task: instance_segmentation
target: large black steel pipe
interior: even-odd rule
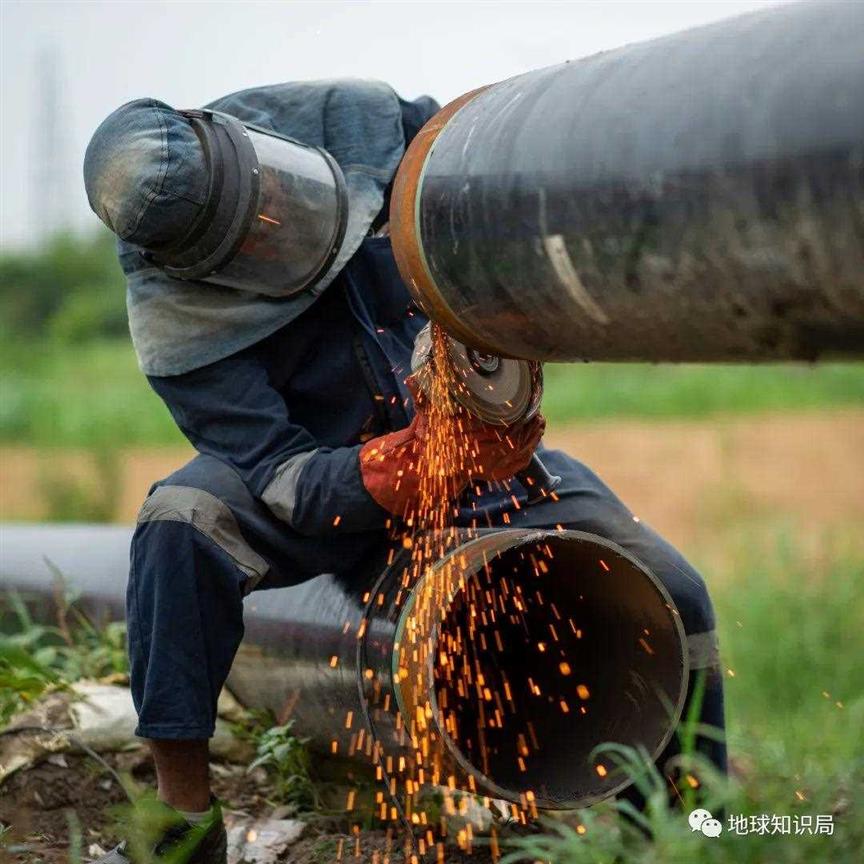
[[[398,556],[382,572],[338,577],[327,573],[297,586],[249,595],[246,601],[246,640],[228,682],[232,690],[247,706],[271,708],[281,721],[293,716],[297,729],[327,753],[372,757],[390,788],[400,794],[418,780],[463,788],[524,804],[529,790],[537,807],[556,808],[584,805],[615,793],[629,782],[612,770],[598,772],[591,750],[606,740],[641,746],[657,756],[669,739],[682,709],[691,657],[675,605],[656,578],[624,550],[600,538],[578,532],[507,530],[473,537],[454,535],[446,553],[413,582],[406,577],[406,561]],[[0,526],[0,587],[33,595],[48,616],[53,582],[44,557],[53,562],[93,614],[122,615],[130,529],[104,526],[6,526]]]
[[[778,7],[522,75],[463,96],[437,114],[414,141],[400,170],[391,204],[392,241],[404,279],[425,311],[461,341],[493,353],[538,360],[745,361],[856,357],[864,355],[864,4],[840,1]]]

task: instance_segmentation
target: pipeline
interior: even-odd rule
[[[492,354],[541,361],[754,361],[860,357],[864,352],[864,7],[857,2],[795,3],[524,74],[461,96],[432,118],[410,146],[398,174],[391,201],[391,233],[400,273],[424,311],[461,342]]]
[[[250,594],[245,600],[246,637],[227,684],[247,707],[271,709],[281,722],[293,717],[298,733],[310,737],[318,750],[389,765],[416,757],[409,730],[418,706],[430,705],[429,727],[434,749],[425,759],[426,776],[443,784],[452,776],[458,787],[518,803],[530,789],[540,809],[581,807],[616,793],[630,782],[613,771],[599,773],[589,754],[606,740],[642,746],[656,758],[669,740],[682,710],[690,667],[690,654],[677,610],[659,580],[623,549],[596,536],[579,532],[512,529],[454,537],[449,552],[427,570],[417,584],[405,586],[403,558],[365,576],[324,574],[295,586]],[[122,617],[131,528],[111,526],[26,526],[0,525],[0,587],[28,596],[44,617],[50,615],[52,586],[46,559],[61,572],[86,612],[97,620]],[[412,645],[430,639],[429,658],[437,657],[437,646],[472,625],[466,587],[474,581],[486,591],[504,577],[522,599],[523,617],[499,615],[500,649],[476,653],[471,661],[493,692],[506,680],[510,694],[507,723],[481,722],[484,700],[457,693],[458,685],[433,661],[418,668]],[[414,604],[433,580],[442,611],[428,620],[414,615]],[[563,687],[559,659],[566,655],[573,674],[566,682],[574,708],[565,713],[553,694]],[[454,736],[447,712],[466,730],[482,729],[483,751],[469,735]],[[548,565],[541,573],[529,563],[541,553]],[[517,752],[531,750],[523,769],[517,766]],[[532,742],[519,741],[519,729],[530,728]],[[551,644],[547,655],[536,653],[539,642]]]

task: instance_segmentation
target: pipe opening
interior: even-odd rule
[[[683,629],[671,600],[654,576],[617,546],[579,532],[545,533],[513,531],[500,534],[495,555],[484,551],[487,564],[475,561],[438,625],[432,663],[433,690],[429,701],[451,756],[488,791],[513,801],[531,792],[539,807],[573,807],[609,795],[628,784],[609,761],[588,758],[597,744],[612,741],[633,746],[641,744],[656,757],[666,744],[677,721],[685,694],[687,665]]]

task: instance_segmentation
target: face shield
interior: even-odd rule
[[[210,179],[206,205],[183,238],[164,247],[147,249],[147,257],[171,277],[205,281],[276,297],[291,296],[315,284],[328,270],[341,245],[346,227],[348,206],[344,178],[336,161],[326,152],[218,112],[205,110],[181,112],[189,121],[201,143]]]

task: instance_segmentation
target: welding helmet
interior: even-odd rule
[[[340,167],[327,152],[263,128],[244,123],[227,114],[208,110],[178,111],[187,120],[201,144],[209,177],[206,202],[183,235],[162,245],[148,244],[144,256],[170,276],[187,280],[201,280],[276,297],[291,296],[315,284],[331,266],[344,237],[348,212],[346,186]]]

